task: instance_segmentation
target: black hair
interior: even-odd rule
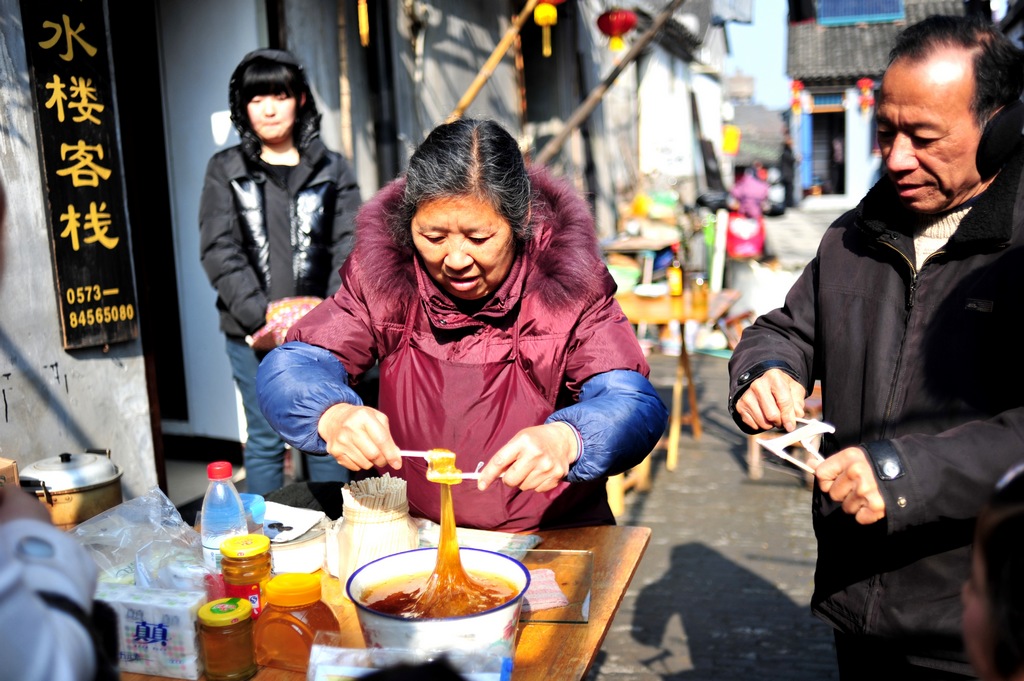
[[[297,68],[291,65],[264,59],[255,59],[241,73],[238,85],[241,101],[247,103],[257,96],[286,94],[299,100],[304,93],[305,84]]]
[[[933,15],[901,31],[889,54],[889,65],[900,59],[919,61],[931,55],[934,50],[943,47],[958,47],[974,52],[973,66],[975,79],[975,89],[971,110],[979,128],[983,128],[991,116],[1000,108],[1019,100],[1024,89],[1024,51],[1017,47],[991,23],[976,16]]]
[[[392,236],[401,245],[412,246],[411,224],[413,217],[423,203],[437,199],[470,196],[485,200],[512,228],[514,242],[519,248],[533,236],[530,218],[532,189],[524,159],[516,141],[502,126],[492,121],[466,118],[436,126],[412,155],[405,173],[405,185],[401,205],[388,221]]]
[[[286,51],[266,48],[252,51],[244,57],[232,74],[229,85],[229,101],[232,120],[241,138],[243,152],[251,160],[255,161],[261,153],[262,145],[248,118],[247,105],[255,96],[286,94],[297,99],[296,118],[292,136],[301,155],[313,140],[319,136],[320,115],[301,64],[294,55]]]
[[[985,594],[995,641],[993,664],[1002,677],[1009,678],[1024,669],[1024,540],[1024,464],[1013,469],[1001,480],[989,502],[979,515],[974,544],[984,566]]]

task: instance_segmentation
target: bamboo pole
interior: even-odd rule
[[[520,14],[516,16],[512,24],[495,48],[446,121],[450,123],[462,117],[485,83],[493,73],[498,64],[510,47],[524,24],[530,16],[540,0],[527,0],[526,4]]]
[[[561,131],[547,143],[534,160],[536,164],[545,165],[556,155],[573,130],[579,126],[591,113],[626,66],[636,59],[640,53],[656,35],[684,0],[671,0],[655,19],[649,29],[634,43],[626,54],[598,86],[591,91],[585,101],[572,114]]]

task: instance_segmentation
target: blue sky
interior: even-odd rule
[[[755,77],[754,102],[771,109],[783,109],[789,105],[789,80],[785,73],[788,8],[788,0],[757,0],[754,4],[753,22],[749,24],[729,23],[726,28],[731,52],[726,62],[726,76],[741,73]]]

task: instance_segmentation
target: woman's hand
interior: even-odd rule
[[[339,403],[326,410],[318,422],[318,432],[327,444],[327,452],[337,460],[339,464],[350,470],[367,470],[375,466],[389,466],[395,469],[401,469],[402,461],[399,450],[390,433],[388,417],[381,412],[368,407]]]
[[[578,457],[576,432],[569,424],[559,422],[522,429],[504,446],[495,453],[481,471],[478,487],[482,492],[501,475],[504,484],[524,490],[544,492],[554,489],[566,476],[570,466]]]

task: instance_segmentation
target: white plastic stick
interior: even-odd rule
[[[832,425],[818,420],[797,418],[797,421],[805,425],[781,436],[769,439],[756,439],[756,441],[771,453],[789,462],[810,473],[815,472],[810,466],[786,453],[785,449],[798,442],[818,461],[823,460],[814,443],[815,436],[827,433],[834,433],[835,429]]]

